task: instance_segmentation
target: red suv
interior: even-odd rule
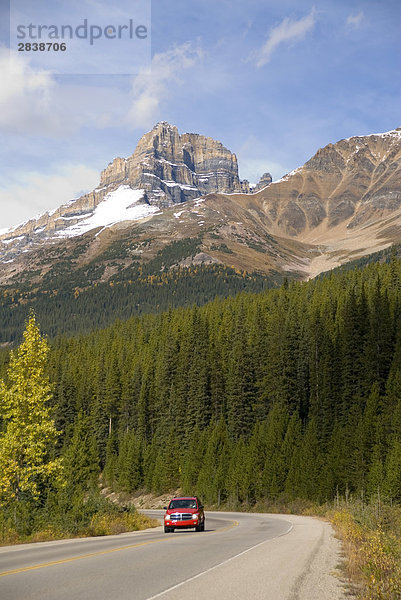
[[[164,529],[165,533],[170,533],[174,532],[174,529],[195,528],[196,532],[204,531],[205,527],[205,517],[202,504],[197,497],[180,497],[171,499],[168,507],[163,507],[166,512],[164,518]]]

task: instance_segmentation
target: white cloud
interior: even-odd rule
[[[180,83],[180,73],[186,69],[193,67],[202,55],[200,48],[194,48],[191,43],[185,43],[166,52],[157,54],[152,58],[151,71],[143,71],[134,78],[132,86],[132,94],[133,98],[131,107],[128,113],[128,122],[133,127],[144,128],[151,127],[158,118],[161,105],[173,90],[173,87]]]
[[[364,13],[365,12],[361,11],[356,15],[349,15],[346,21],[346,25],[350,27],[353,27],[358,28],[361,24],[364,18]]]
[[[129,100],[129,94],[107,83],[97,82],[95,86],[90,83],[62,82],[55,80],[51,72],[47,70],[33,68],[28,58],[13,50],[0,46],[0,132],[10,135],[23,134],[25,138],[30,135],[57,138],[69,138],[83,126],[101,129],[122,124]]]
[[[259,68],[263,66],[269,62],[273,53],[277,47],[285,42],[296,41],[302,40],[309,31],[314,27],[316,20],[316,11],[314,7],[309,14],[298,20],[294,20],[288,17],[287,17],[277,26],[270,31],[268,38],[262,47],[251,57],[256,60],[256,66]]]
[[[56,85],[49,71],[41,70],[34,70],[29,64],[29,60],[19,55],[14,51],[0,46],[0,79],[2,83],[0,90],[0,131],[12,132],[42,133],[55,126],[51,109],[52,95]]]
[[[1,217],[0,224],[1,228],[12,226],[57,207],[66,202],[87,192],[96,187],[99,181],[99,172],[83,165],[65,165],[59,168],[58,172],[47,176],[37,172],[30,172],[21,176],[7,187],[0,188],[0,211]]]

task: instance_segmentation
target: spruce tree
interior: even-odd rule
[[[399,502],[401,501],[401,439],[395,439],[391,447],[390,447],[386,462],[385,469],[384,492],[388,499]]]
[[[116,436],[113,432],[107,439],[106,450],[105,464],[103,473],[105,482],[108,486],[113,487],[116,483],[117,478],[118,448],[118,444]]]
[[[276,402],[273,406],[267,418],[267,427],[265,436],[265,461],[262,479],[262,483],[265,497],[276,498],[284,489],[287,472],[287,467],[282,449],[288,425],[289,415],[287,409],[284,404]]]
[[[312,418],[306,428],[301,445],[297,454],[294,458],[291,468],[292,472],[289,476],[294,483],[291,491],[293,497],[297,497],[314,500],[322,500],[321,483],[321,478],[323,459],[318,444],[316,424]],[[298,473],[293,473],[295,468]]]
[[[142,483],[142,472],[143,468],[142,461],[142,447],[141,442],[133,432],[129,431],[124,435],[120,444],[117,465],[117,476],[116,476],[118,487],[122,490],[131,493],[138,489]]]
[[[367,478],[366,490],[367,496],[371,498],[378,493],[378,490],[383,490],[384,480],[385,475],[384,466],[381,449],[379,445],[375,445],[373,449],[371,462],[368,473]]]
[[[371,461],[372,449],[375,442],[377,421],[379,420],[379,406],[380,402],[379,389],[379,383],[375,383],[367,400],[364,412],[355,431],[355,447],[353,465],[353,484],[354,488],[363,492],[366,491],[366,481]]]
[[[245,312],[241,305],[240,310],[234,323],[232,335],[232,348],[228,360],[227,370],[226,395],[227,418],[230,434],[235,438],[248,434],[253,423],[253,407],[256,388],[251,355],[245,332]]]
[[[197,490],[197,484],[200,470],[201,470],[206,449],[206,430],[200,431],[197,426],[192,433],[186,445],[186,449],[184,453],[181,477],[181,485],[185,494],[193,495]]]
[[[226,499],[227,495],[227,476],[231,446],[228,436],[227,427],[224,421],[220,420],[217,424],[213,422],[208,429],[208,440],[207,447],[202,467],[199,473],[197,488],[200,494],[205,501],[209,503],[213,503],[218,505]]]
[[[82,413],[79,413],[75,424],[71,441],[68,445],[64,453],[64,459],[65,475],[69,492],[72,493],[78,488],[84,491],[95,489],[99,472],[99,462],[96,445],[96,441],[90,426],[90,419]]]

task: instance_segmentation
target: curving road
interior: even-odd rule
[[[165,600],[247,600],[252,598],[267,600],[338,600],[343,597],[340,583],[330,574],[336,565],[338,547],[334,552],[330,525],[316,519],[283,515],[206,512],[206,532],[177,531],[173,534],[164,534],[161,528],[112,536],[39,543],[0,548],[0,599],[5,600],[151,600],[158,598]],[[161,518],[163,511],[145,511],[150,515]]]

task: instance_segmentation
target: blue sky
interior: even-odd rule
[[[152,69],[128,75],[59,75],[17,52],[8,55],[9,44],[7,2],[0,0],[3,8],[0,30],[0,128],[2,139],[0,147],[0,230],[60,204],[97,185],[100,171],[116,156],[128,156],[133,152],[139,138],[158,121],[166,120],[177,126],[180,132],[198,132],[218,139],[238,156],[241,177],[256,181],[264,171],[271,171],[275,180],[303,163],[320,147],[346,137],[389,130],[401,126],[401,3],[397,0],[330,1],[278,0],[154,0],[151,5],[152,15],[151,39]],[[103,3],[128,14],[132,1],[79,0],[83,17]],[[56,2],[71,6],[69,0],[36,0],[35,5],[45,9]],[[104,46],[99,46],[99,57],[104,51]]]

